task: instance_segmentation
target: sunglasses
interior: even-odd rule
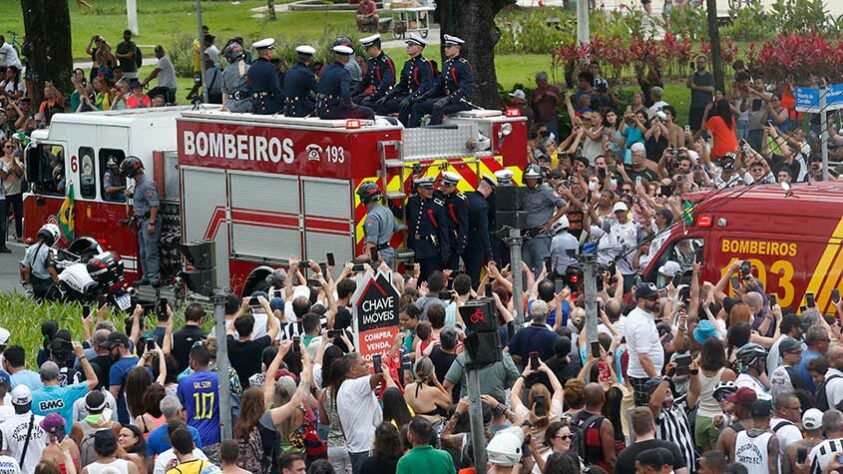
[[[558,435],[553,438],[556,438],[564,440],[569,440],[574,438],[574,435]]]

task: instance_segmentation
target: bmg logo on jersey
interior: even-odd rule
[[[52,410],[59,410],[64,408],[65,406],[64,400],[60,399],[56,399],[52,400],[45,400],[38,403],[38,407],[39,411],[44,412]]]

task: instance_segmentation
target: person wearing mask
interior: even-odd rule
[[[412,446],[411,450],[399,459],[396,468],[396,474],[411,474],[422,472],[433,474],[452,474],[456,472],[451,456],[445,451],[433,448],[430,444],[433,434],[433,427],[428,420],[417,416],[409,425],[408,432],[408,438]]]
[[[382,421],[382,411],[374,391],[383,379],[383,373],[370,374],[365,359],[356,353],[350,353],[345,357],[348,362],[345,372],[345,379],[337,391],[337,408],[341,425],[346,436],[347,446],[351,462],[353,474],[359,474],[363,463],[370,455],[370,450],[373,442],[375,429]],[[387,372],[389,367],[384,367],[383,372]]]
[[[631,412],[631,423],[635,438],[634,443],[621,452],[617,459],[615,474],[636,474],[635,460],[639,453],[656,448],[663,448],[669,450],[673,460],[672,469],[675,474],[687,474],[689,470],[685,459],[678,446],[671,442],[661,439],[656,439],[656,426],[653,413],[648,407],[634,407]]]
[[[16,415],[10,417],[0,425],[0,432],[4,441],[4,447],[10,456],[18,460],[20,464],[21,471],[28,474],[34,472],[36,466],[39,462],[47,445],[47,434],[40,426],[44,417],[32,413],[32,393],[29,387],[21,385],[12,389],[11,400]]]

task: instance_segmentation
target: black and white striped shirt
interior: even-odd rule
[[[686,394],[675,399],[671,408],[669,409],[662,408],[656,421],[657,427],[656,437],[674,444],[678,447],[685,459],[685,464],[691,471],[695,465],[695,447],[693,437],[693,433],[690,427],[687,415],[690,410],[687,406]]]
[[[302,337],[305,336],[305,331],[302,322],[293,322],[289,323],[283,323],[276,338],[281,341],[290,340],[296,336]],[[320,316],[320,324],[323,329],[327,329],[328,322],[326,316]]]
[[[833,459],[843,451],[843,439],[839,438],[823,440],[811,450],[808,457],[808,461],[810,465],[810,474],[821,474],[823,470],[828,464]]]

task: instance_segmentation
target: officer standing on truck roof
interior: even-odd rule
[[[468,210],[468,222],[467,243],[462,257],[465,265],[465,271],[471,278],[473,287],[477,289],[480,279],[480,272],[484,263],[494,261],[491,243],[490,229],[489,200],[493,194],[496,187],[496,179],[485,174],[480,181],[475,191],[467,194]]]
[[[246,52],[240,43],[236,42],[231,42],[224,49],[223,54],[229,65],[223,72],[222,94],[223,98],[224,109],[236,113],[244,113],[251,112],[252,106],[250,95],[248,76],[248,71],[250,67],[245,60]]]
[[[361,83],[356,86],[352,94],[356,102],[373,108],[376,101],[385,96],[395,85],[395,66],[392,60],[381,50],[381,37],[379,33],[360,40],[368,55],[366,72]],[[367,88],[372,87],[371,93],[367,95]]]
[[[364,235],[364,244],[363,251],[365,255],[369,255],[372,247],[377,250],[379,258],[391,268],[395,268],[396,250],[389,245],[393,234],[398,231],[398,225],[391,211],[379,203],[383,195],[375,182],[364,182],[356,192],[367,209],[367,214],[363,225]]]
[[[405,41],[407,48],[407,52],[410,57],[404,64],[401,72],[399,84],[383,97],[376,102],[375,111],[381,115],[387,115],[398,112],[399,120],[406,126],[408,125],[413,103],[425,92],[431,87],[434,79],[434,64],[423,56],[422,52],[427,42],[420,37],[412,36]]]
[[[120,166],[122,174],[128,178],[134,179],[135,185],[133,196],[133,207],[137,228],[140,253],[140,260],[143,272],[143,278],[135,283],[141,285],[149,284],[156,285],[160,284],[160,266],[159,241],[161,233],[161,217],[159,213],[159,196],[156,182],[144,175],[144,168],[140,159],[130,155],[124,159]]]
[[[438,196],[445,204],[446,213],[449,219],[450,239],[450,257],[447,263],[447,267],[454,271],[458,271],[460,258],[465,251],[468,239],[469,217],[468,197],[456,188],[462,179],[459,174],[445,171],[442,175],[442,184],[438,192]]]
[[[415,261],[420,264],[420,272],[419,281],[425,281],[430,274],[439,269],[449,261],[450,241],[449,221],[442,200],[433,196],[433,189],[436,178],[423,176],[415,179],[418,192],[408,199],[406,207],[406,219],[408,227],[407,247],[415,252]]]
[[[318,117],[322,119],[345,119],[349,118],[374,119],[374,112],[371,108],[354,104],[351,95],[351,76],[345,65],[353,54],[353,49],[347,46],[333,46],[335,62],[326,66],[322,71],[318,86],[316,109]]]
[[[311,60],[316,51],[313,47],[306,45],[296,47],[297,62],[286,74],[284,80],[284,92],[286,99],[284,115],[291,117],[305,117],[311,114],[315,108],[315,103],[312,97],[317,88],[317,77],[310,68]]]
[[[259,57],[251,66],[247,72],[249,85],[251,90],[253,113],[258,114],[272,115],[281,111],[283,103],[283,93],[278,72],[271,62],[275,41],[272,37],[252,43]]]
[[[566,213],[567,203],[561,198],[547,185],[541,182],[542,172],[537,164],[531,164],[526,167],[522,177],[527,189],[523,204],[523,209],[526,214],[526,229],[523,233],[524,237],[523,251],[523,260],[536,275],[540,274],[544,258],[550,255],[551,236],[549,232],[553,224]]]
[[[469,101],[473,91],[473,84],[474,80],[472,68],[468,61],[460,55],[460,49],[465,40],[449,35],[444,35],[444,51],[447,58],[440,75],[429,90],[424,93],[415,104],[408,127],[419,127],[423,115],[430,114],[430,120],[429,125],[440,125],[445,115],[470,109]]]

